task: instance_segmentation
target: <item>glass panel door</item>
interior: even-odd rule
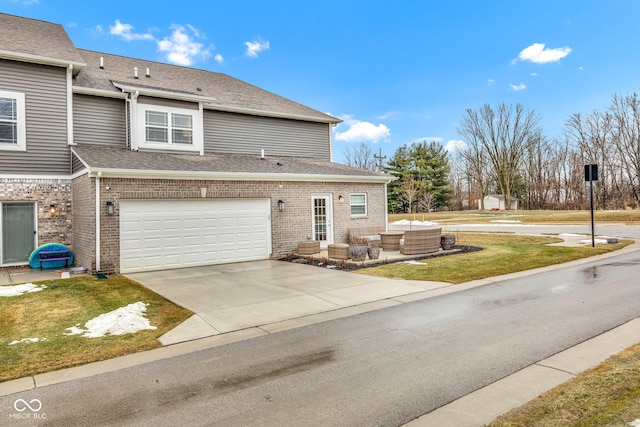
[[[2,203],[2,264],[7,264],[28,262],[29,256],[35,247],[35,208],[33,203]]]
[[[312,197],[312,213],[313,235],[313,240],[321,242],[321,247],[325,248],[329,244],[333,242],[332,215],[331,195],[320,195]]]

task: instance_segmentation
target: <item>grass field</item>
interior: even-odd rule
[[[191,316],[191,312],[176,305],[140,285],[121,276],[113,276],[106,280],[99,280],[90,275],[67,279],[38,282],[47,286],[43,291],[9,297],[0,297],[0,382],[12,379],[79,365],[154,348],[161,346],[158,338]],[[84,324],[92,318],[138,301],[148,304],[146,316],[157,330],[143,330],[133,334],[88,338],[78,335],[65,336],[66,328]],[[26,338],[39,338],[38,342],[23,342],[13,345],[8,343]]]
[[[594,248],[589,245],[579,247],[557,246],[547,246],[552,243],[562,242],[562,239],[555,237],[519,235],[499,233],[457,233],[456,239],[458,245],[474,246],[484,249],[479,252],[471,252],[445,257],[429,258],[418,264],[397,263],[358,270],[357,273],[396,279],[413,280],[439,281],[457,284],[464,282],[502,275],[570,261],[610,252],[621,248],[634,242],[626,239],[617,244],[596,245]]]
[[[476,211],[458,211],[409,214],[389,214],[389,222],[394,222],[403,219],[407,219],[423,221],[433,221],[445,224],[468,223],[489,223],[499,221],[518,221],[531,224],[539,223],[578,224],[589,223],[591,219],[590,211],[530,211],[526,210],[508,211]],[[627,210],[623,211],[594,211],[594,221],[598,222],[640,225],[640,210]]]

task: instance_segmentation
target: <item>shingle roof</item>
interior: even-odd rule
[[[287,175],[294,176],[300,179],[306,176],[321,180],[321,177],[341,177],[345,179],[382,182],[388,181],[391,177],[383,174],[311,158],[266,156],[263,161],[259,155],[219,154],[208,153],[201,155],[159,152],[132,151],[128,148],[85,144],[79,144],[71,149],[92,171],[103,171],[110,170],[127,176],[144,175],[157,172],[169,180],[180,172],[199,173],[207,175],[241,174],[246,177],[253,175],[262,177],[272,175],[277,179],[285,179]]]
[[[167,64],[145,60],[79,49],[80,53],[87,65],[74,80],[74,86],[114,92],[120,92],[113,84],[206,97],[216,100],[206,108],[277,114],[301,117],[327,122],[340,122],[340,120],[298,103],[221,73]],[[138,79],[134,79],[134,66],[138,69]],[[100,58],[103,59],[104,69],[100,69]],[[150,77],[145,76],[148,67]]]
[[[82,58],[61,25],[43,21],[0,13],[0,50],[14,53],[32,55],[38,57],[77,63],[83,63]]]

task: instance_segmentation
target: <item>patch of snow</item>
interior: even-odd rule
[[[390,224],[404,225],[408,225],[431,226],[438,225],[438,223],[436,222],[426,221],[422,221],[414,220],[410,221],[405,219],[397,221],[396,221]]]
[[[411,221],[407,220],[400,220],[389,224],[388,230],[402,230],[417,229],[432,228],[439,225],[437,222],[425,221],[419,221],[415,220]]]
[[[46,338],[24,338],[20,340],[15,340],[9,343],[8,345],[14,345],[19,343],[28,342],[33,343],[46,340]]]
[[[637,419],[633,421],[628,424],[632,427],[640,427],[640,419]]]
[[[35,285],[31,283],[22,284],[11,286],[0,286],[0,297],[6,297],[19,296],[25,293],[31,293],[40,291],[48,287],[45,285]]]
[[[85,329],[78,328],[79,324],[65,329],[69,331],[63,335],[81,335],[88,338],[92,338],[101,337],[107,335],[121,335],[130,333],[134,333],[140,330],[153,330],[157,328],[151,325],[148,319],[143,316],[146,311],[147,304],[140,302],[136,302],[107,313],[99,315],[85,323]]]
[[[560,233],[559,236],[576,237],[582,237],[586,236],[584,234],[566,233]]]
[[[594,241],[595,244],[607,244],[608,242],[606,238],[595,238]],[[587,240],[580,240],[579,243],[584,244],[591,244],[593,240],[589,239]]]
[[[425,266],[426,264],[426,263],[413,260],[408,260],[403,262],[406,264],[414,265],[418,265]]]
[[[520,223],[523,221],[519,220],[508,220],[504,219],[506,220],[492,220],[489,222],[496,223]]]

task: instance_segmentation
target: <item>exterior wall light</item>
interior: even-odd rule
[[[341,195],[339,195],[338,200],[339,203],[343,203],[344,201],[344,197]]]
[[[112,201],[107,201],[106,204],[106,211],[107,215],[114,215],[115,209],[114,205]]]
[[[53,216],[57,215],[57,209],[55,204],[51,204],[50,207],[49,213]]]
[[[282,200],[278,200],[278,209],[280,212],[284,211],[285,207],[285,202]]]

